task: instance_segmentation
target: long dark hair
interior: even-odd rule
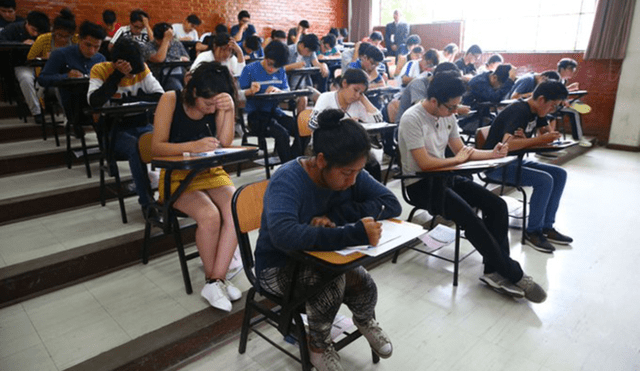
[[[220,93],[229,93],[236,104],[237,97],[236,87],[228,68],[222,65],[217,61],[212,62],[205,62],[199,65],[193,73],[191,78],[184,88],[182,92],[183,101],[185,105],[191,107],[195,105],[196,97],[206,98],[210,98]]]

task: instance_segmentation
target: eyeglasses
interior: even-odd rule
[[[453,112],[457,110],[459,106],[459,105],[452,106],[448,106],[448,105],[444,103],[439,103],[443,106],[450,112]]]

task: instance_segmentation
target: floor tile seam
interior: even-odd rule
[[[117,324],[118,328],[129,338],[129,341],[133,340],[133,338],[125,328],[121,325],[119,321],[116,320],[112,314],[87,286],[86,283],[82,283],[82,286],[91,296],[100,306],[114,323]]]
[[[31,325],[38,337],[40,341],[40,342],[46,351],[48,356],[52,363],[56,368],[58,370],[60,370],[60,368],[54,359],[49,348],[45,342],[37,328],[28,312],[22,303],[20,304],[19,304],[27,316],[29,320]]]

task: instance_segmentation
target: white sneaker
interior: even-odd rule
[[[205,284],[201,292],[201,296],[207,300],[210,304],[212,306],[223,311],[230,312],[232,308],[232,305],[227,295],[227,291],[223,281],[217,281]]]
[[[353,318],[353,322],[361,333],[366,338],[374,352],[381,358],[389,358],[392,354],[393,349],[392,344],[388,336],[380,327],[378,323],[375,319],[371,318],[366,324],[360,324]]]
[[[340,361],[340,357],[337,352],[334,348],[333,345],[329,345],[324,351],[323,353],[316,353],[309,350],[310,361],[317,371],[344,371]]]
[[[228,298],[232,301],[234,301],[238,300],[242,297],[242,293],[238,288],[234,286],[230,280],[225,280],[224,283],[224,287],[225,287]]]
[[[592,147],[592,142],[583,137],[584,138],[581,138],[579,142],[579,146],[587,148]]]
[[[242,271],[243,267],[243,265],[240,253],[238,247],[235,251],[226,274],[226,280],[229,280],[235,277],[238,273]]]

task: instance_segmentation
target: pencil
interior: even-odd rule
[[[379,213],[375,219],[375,220],[379,220],[382,216],[384,211],[385,211],[385,205],[383,205],[382,204],[381,209]]]
[[[514,136],[515,135],[510,135],[507,139],[507,140],[503,142],[503,145],[506,145]]]
[[[206,123],[206,126],[211,137],[215,137],[214,136],[210,127],[209,123]]]

